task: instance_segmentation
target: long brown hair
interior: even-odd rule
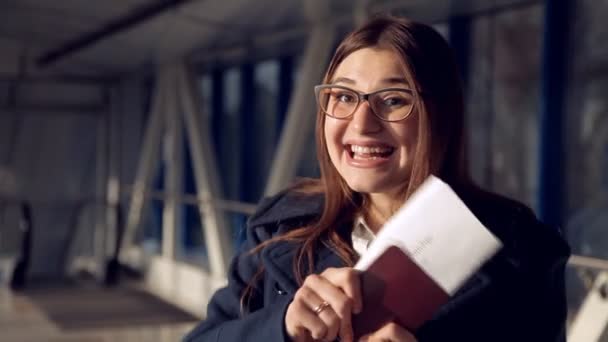
[[[460,77],[450,48],[442,36],[429,26],[401,18],[381,16],[374,18],[348,35],[338,47],[330,63],[323,82],[330,83],[338,66],[347,56],[358,50],[369,47],[392,50],[400,56],[410,84],[419,96],[415,109],[418,116],[418,141],[408,182],[402,195],[404,202],[429,175],[434,174],[453,186],[467,186],[470,182],[466,165],[465,150],[463,93]],[[318,109],[316,123],[317,158],[319,162],[321,178],[296,185],[292,190],[305,193],[322,193],[324,197],[324,207],[319,220],[309,225],[294,229],[285,234],[266,241],[254,249],[254,253],[277,241],[299,242],[300,247],[294,262],[294,271],[297,281],[301,284],[306,275],[314,271],[314,250],[323,244],[329,247],[348,265],[353,265],[357,257],[352,248],[339,233],[338,229],[351,221],[355,215],[367,211],[365,195],[351,190],[339,174],[329,158],[324,132],[325,115]],[[251,294],[252,288],[263,272],[261,267],[241,298],[242,307]]]

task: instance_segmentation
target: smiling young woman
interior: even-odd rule
[[[216,293],[209,304],[207,318],[185,337],[186,341],[314,341],[353,340],[351,316],[362,310],[359,277],[352,266],[387,220],[431,173],[450,184],[484,225],[503,242],[504,248],[484,266],[470,283],[437,312],[436,316],[417,331],[409,331],[391,321],[364,339],[390,341],[563,341],[566,312],[563,272],[570,251],[556,230],[542,225],[523,204],[480,190],[468,177],[464,147],[464,114],[462,89],[451,51],[444,39],[429,26],[394,17],[377,17],[347,36],[337,49],[322,84],[314,88],[319,107],[316,123],[317,155],[321,171],[320,179],[303,182],[263,202],[248,223],[248,237],[243,250],[234,258],[227,286]]]

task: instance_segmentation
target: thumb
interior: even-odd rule
[[[350,313],[344,316],[341,320],[341,324],[339,333],[340,339],[341,342],[352,342],[354,338],[353,337],[352,321],[352,317]]]

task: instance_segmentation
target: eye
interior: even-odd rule
[[[348,92],[335,92],[333,95],[333,96],[338,102],[349,103],[355,102],[356,100],[352,93]]]
[[[383,99],[383,105],[386,106],[394,107],[397,106],[402,106],[406,104],[406,100],[407,99],[396,96],[392,96],[394,97],[390,97]]]
[[[397,108],[405,106],[410,105],[412,102],[410,98],[404,94],[398,93],[392,92],[394,93],[383,94],[380,101],[382,105],[382,106],[387,107]]]
[[[407,106],[411,104],[411,100],[408,98],[403,96],[397,95],[391,95],[384,97],[381,101],[381,105],[385,107],[396,108]]]

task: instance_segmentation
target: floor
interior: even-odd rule
[[[92,342],[113,341],[147,341],[154,342],[179,341],[183,335],[193,327],[195,323],[191,321],[178,323],[174,322],[153,324],[149,321],[127,326],[97,326],[90,324],[83,328],[82,324],[77,328],[63,328],[50,318],[45,308],[37,303],[38,299],[34,299],[29,295],[13,292],[9,289],[0,287],[0,341],[4,342],[37,341],[49,341],[53,342],[66,341]]]

